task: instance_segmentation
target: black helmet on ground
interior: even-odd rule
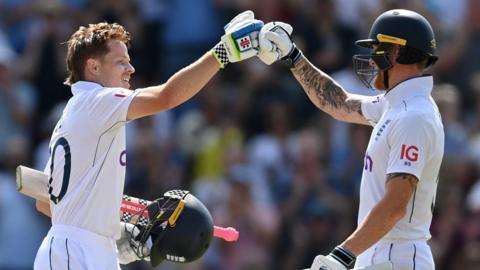
[[[137,223],[136,226],[140,228],[141,233],[134,240],[144,244],[146,243],[148,238],[151,237],[152,243],[150,254],[140,254],[139,250],[143,250],[143,246],[139,247],[136,252],[142,258],[149,257],[152,266],[155,267],[165,260],[180,263],[187,263],[195,260],[201,257],[208,248],[212,239],[214,227],[212,216],[204,204],[188,191],[182,190],[172,190],[167,192],[160,198],[154,201],[143,210],[148,212],[148,221],[146,225]]]

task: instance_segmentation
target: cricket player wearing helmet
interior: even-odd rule
[[[39,248],[34,265],[34,269],[119,269],[116,241],[121,235],[121,228],[118,215],[123,192],[126,162],[125,141],[125,124],[130,121],[178,106],[195,95],[221,69],[231,62],[237,62],[255,56],[258,51],[258,32],[264,23],[254,19],[253,12],[247,11],[237,16],[225,26],[225,34],[216,46],[193,63],[177,72],[164,84],[130,91],[130,80],[135,70],[131,64],[128,49],[130,34],[119,24],[99,23],[81,27],[73,34],[68,42],[67,63],[69,75],[65,83],[71,87],[73,96],[68,102],[53,132],[49,146],[50,156],[44,172],[50,176],[49,183],[50,204],[45,204],[37,201],[37,209],[52,217],[52,227]]]
[[[260,59],[268,65],[281,59],[288,63],[294,76],[302,86],[309,98],[316,106],[336,119],[341,121],[374,126],[365,155],[365,164],[361,181],[360,200],[357,229],[328,255],[317,255],[310,269],[342,270],[353,267],[363,267],[390,261],[395,270],[415,269],[428,270],[434,269],[432,254],[427,242],[431,236],[429,231],[435,200],[439,169],[442,161],[444,144],[444,132],[439,111],[431,96],[433,77],[424,73],[425,69],[434,64],[437,59],[435,53],[436,45],[433,29],[424,17],[413,11],[398,9],[384,12],[373,23],[368,39],[357,41],[357,45],[371,49],[371,54],[354,56],[354,67],[357,74],[366,85],[386,92],[374,98],[350,94],[326,74],[311,64],[291,40],[292,26],[277,21],[266,24],[260,32]]]

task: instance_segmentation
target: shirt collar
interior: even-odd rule
[[[73,95],[75,95],[81,92],[88,91],[100,88],[103,88],[103,86],[98,83],[90,81],[78,81],[73,84],[72,83],[71,90]]]
[[[387,93],[384,96],[391,105],[394,105],[401,102],[406,99],[416,96],[429,96],[433,88],[433,78],[430,74],[425,76],[411,78],[398,84]]]

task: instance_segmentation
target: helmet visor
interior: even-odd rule
[[[371,59],[372,55],[354,55],[353,58],[353,62],[354,70],[357,76],[367,88],[369,88],[373,89],[372,82],[374,79],[378,74],[380,70],[377,66],[371,63]]]

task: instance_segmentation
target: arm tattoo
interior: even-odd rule
[[[355,112],[362,115],[361,107],[361,103],[359,100],[347,99],[347,93],[330,77],[325,73],[313,66],[309,61],[304,58],[300,61],[292,71],[295,77],[300,83],[311,100],[322,110],[327,109],[340,110],[346,113],[351,113]]]
[[[387,178],[386,182],[387,182],[395,178],[399,178],[403,180],[407,180],[411,184],[412,188],[415,188],[418,181],[419,181],[417,177],[411,174],[407,173],[389,173],[391,174],[387,174]]]

